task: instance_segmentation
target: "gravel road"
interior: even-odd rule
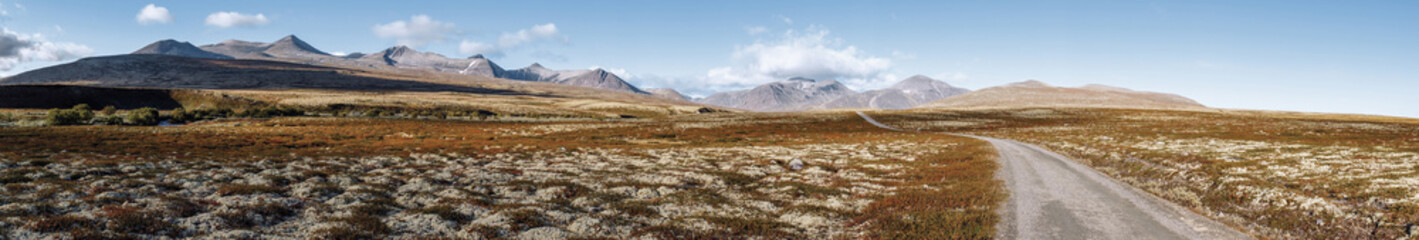
[[[1000,154],[997,178],[1003,180],[1009,192],[1009,197],[1001,211],[1002,220],[997,227],[997,239],[1252,239],[1252,237],[1172,203],[1110,178],[1088,167],[1038,147],[1010,140],[962,135],[991,142]],[[887,129],[901,130],[878,122],[865,114],[858,112],[868,122]]]

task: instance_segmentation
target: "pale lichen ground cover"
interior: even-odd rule
[[[1021,111],[909,113],[892,120],[897,124],[942,131],[953,131],[1025,141],[1068,155],[1120,180],[1261,237],[1287,239],[1323,239],[1390,238],[1419,236],[1419,141],[1419,125],[1401,121],[1339,118],[1332,116],[1298,116],[1278,114],[1216,113],[1127,110],[1057,110],[1052,115],[1037,109]]]
[[[738,139],[752,143],[726,146],[675,143],[644,147],[552,147],[515,144],[517,137],[539,137],[556,134],[620,128],[636,132],[638,126],[622,123],[545,123],[505,129],[485,129],[492,136],[510,139],[508,144],[480,146],[489,153],[473,154],[429,150],[405,155],[357,156],[329,156],[212,161],[188,158],[180,152],[95,155],[59,152],[41,155],[0,155],[0,191],[0,234],[17,239],[101,237],[232,239],[254,237],[284,239],[331,238],[383,238],[410,239],[434,237],[473,239],[500,238],[673,238],[703,236],[746,238],[859,238],[867,236],[869,223],[856,220],[875,200],[905,189],[896,186],[920,157],[958,150],[962,145],[907,140],[819,141],[811,139]],[[339,120],[274,120],[267,123],[210,124],[176,128],[125,128],[121,134],[147,134],[192,131],[228,131],[232,134],[269,134],[273,125],[299,125]],[[754,121],[748,118],[724,117],[736,120],[706,119],[702,121],[646,124],[660,130],[740,128],[764,124],[812,124],[815,118]],[[450,137],[412,131],[376,136],[381,139],[439,141]],[[789,163],[798,160],[805,167],[793,170]],[[634,137],[606,136],[637,143]]]

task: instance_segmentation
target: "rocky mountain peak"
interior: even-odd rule
[[[414,50],[411,48],[407,46],[403,45],[399,45],[399,46],[392,47],[386,50],[386,53],[392,55],[396,55],[394,56],[401,55],[411,53],[418,53],[418,51]]]
[[[296,36],[292,34],[293,35],[289,35],[285,36],[277,41],[278,42],[304,42],[301,40]]]
[[[901,81],[902,83],[906,83],[910,82],[914,83],[921,82],[934,82],[939,80],[937,80],[926,76],[920,75],[913,75]]]
[[[301,52],[325,55],[329,55],[329,54],[319,50],[313,46],[293,35],[289,35],[269,44],[268,50],[272,50],[290,52]]]
[[[185,44],[190,45],[190,43],[186,42],[179,41],[172,39],[166,39],[155,42],[154,44],[166,45],[179,44]]]
[[[183,42],[170,39],[166,39],[155,42],[131,53],[134,54],[157,54],[199,58],[222,59],[233,59],[232,57],[203,50],[187,42]]]

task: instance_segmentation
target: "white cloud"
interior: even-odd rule
[[[557,40],[566,41],[566,38],[561,36],[555,24],[549,23],[548,24],[536,25],[531,28],[520,30],[514,33],[505,33],[500,36],[498,43],[499,47],[506,49],[509,48],[515,48],[528,42],[540,40]]]
[[[483,54],[486,56],[502,56],[505,52],[525,46],[534,43],[542,41],[557,41],[565,43],[569,40],[562,35],[554,23],[546,23],[548,24],[535,25],[530,28],[501,34],[496,45],[481,42],[464,40],[460,45],[460,53],[469,55],[476,54]],[[560,59],[565,60],[565,57],[545,50],[538,50],[535,55],[540,55],[550,59]]]
[[[500,57],[504,55],[502,51],[495,47],[490,44],[483,43],[479,42],[474,42],[465,40],[460,43],[459,48],[459,52],[468,55],[481,54],[486,56],[484,57]]]
[[[4,28],[0,35],[0,71],[10,70],[20,63],[35,61],[54,61],[67,60],[92,55],[95,51],[81,44],[59,42],[59,43],[46,41],[41,34],[28,35],[14,32]]]
[[[209,26],[214,26],[223,28],[236,27],[252,27],[265,25],[270,23],[269,19],[262,14],[257,14],[253,15],[236,12],[217,12],[209,15],[206,19],[205,24]]]
[[[700,82],[706,88],[722,89],[747,87],[794,77],[805,77],[817,79],[836,79],[856,89],[884,86],[895,80],[895,76],[888,72],[893,64],[890,59],[868,55],[854,46],[843,44],[842,40],[829,37],[829,31],[820,27],[810,27],[804,31],[788,30],[778,38],[766,41],[761,40],[749,45],[738,46],[732,54],[735,65],[710,69]]]
[[[782,15],[774,15],[778,18],[785,23],[788,24],[792,25],[794,23],[793,19],[790,18]]]
[[[746,32],[750,35],[756,35],[767,31],[767,28],[762,26],[754,26],[750,27],[746,27]]]
[[[157,23],[162,23],[164,24],[173,22],[174,18],[170,13],[168,9],[164,7],[160,7],[153,4],[148,4],[140,10],[136,17],[136,19],[139,24],[146,25]]]
[[[377,24],[372,29],[373,33],[378,37],[383,38],[394,38],[397,44],[417,48],[429,43],[443,42],[448,40],[450,35],[456,33],[456,29],[454,23],[449,23],[437,21],[426,15],[413,15],[408,22],[400,20],[385,24]]]

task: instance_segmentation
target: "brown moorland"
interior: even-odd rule
[[[0,127],[0,160],[5,204],[0,207],[0,219],[7,227],[5,234],[12,237],[197,237],[238,238],[262,235],[308,238],[459,237],[561,236],[591,238],[627,238],[646,235],[667,238],[876,238],[985,239],[994,234],[994,210],[1005,195],[992,175],[995,167],[991,148],[985,142],[939,134],[894,132],[876,128],[847,113],[817,114],[728,114],[682,115],[646,121],[579,121],[526,123],[368,118],[300,117],[206,121],[178,127],[103,126]]]

